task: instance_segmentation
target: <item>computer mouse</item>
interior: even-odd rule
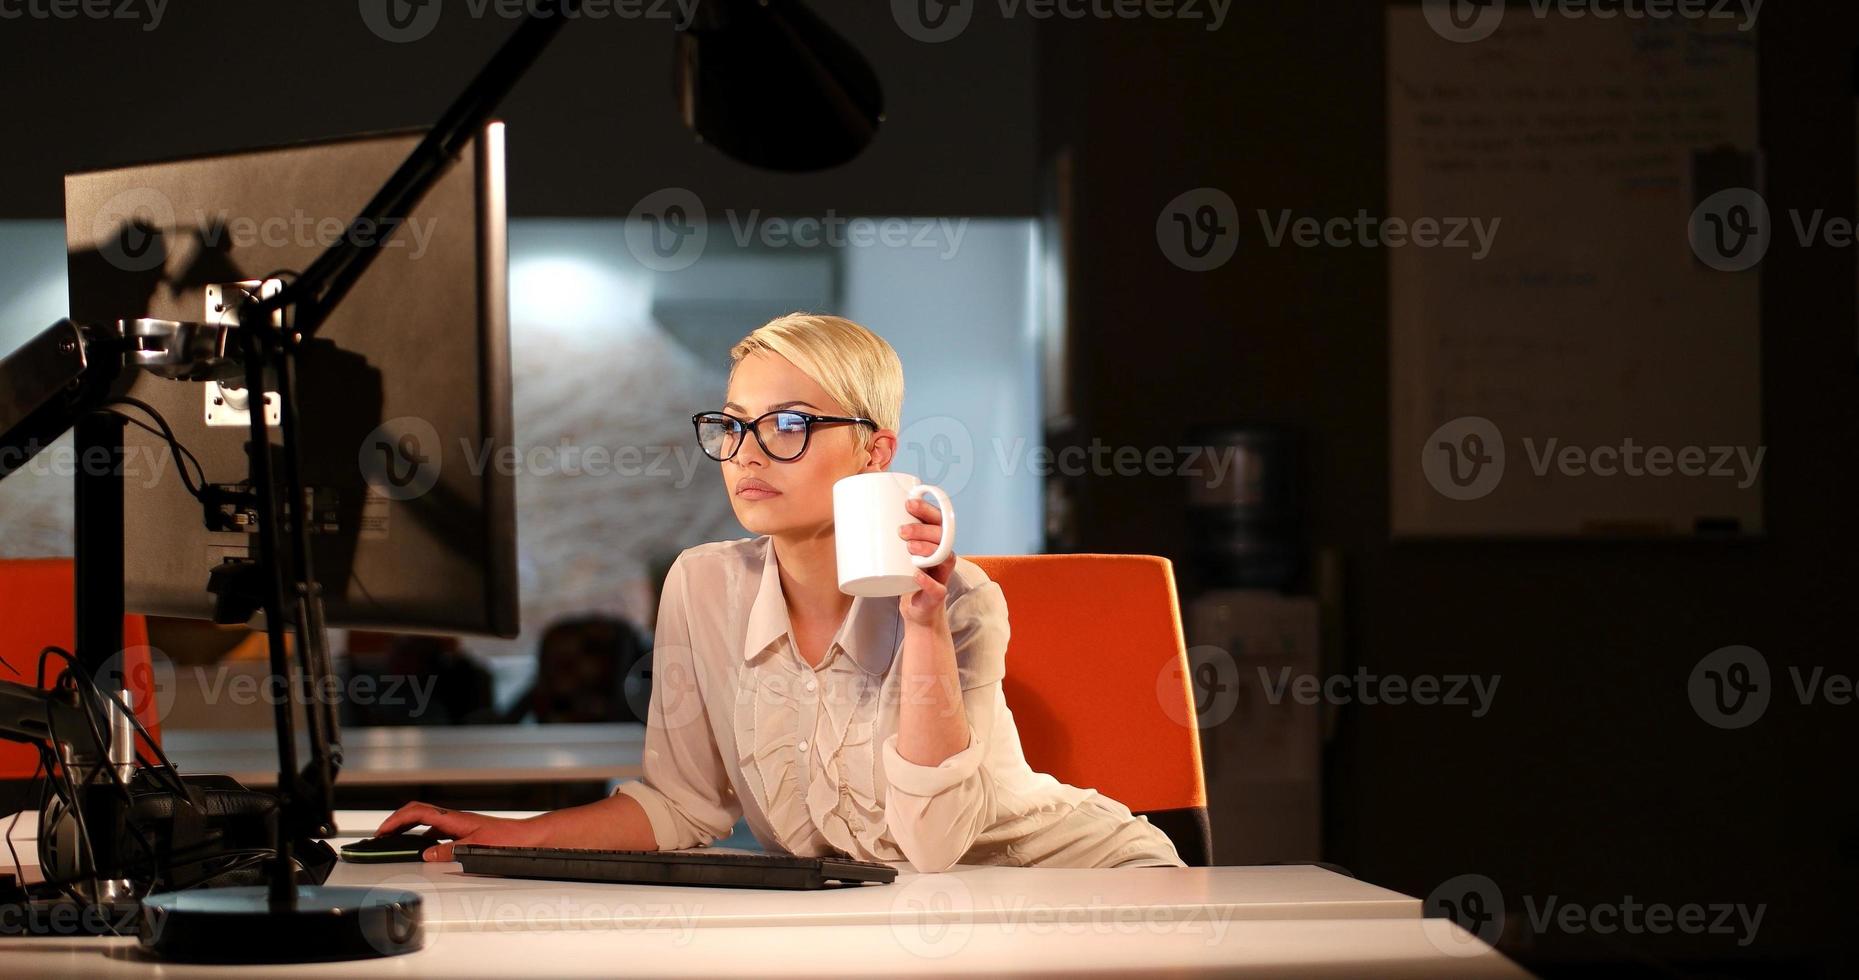
[[[410,833],[395,833],[353,842],[342,846],[339,852],[344,860],[357,863],[420,862],[424,851],[442,842],[446,838]]]

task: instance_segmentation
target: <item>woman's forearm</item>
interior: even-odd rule
[[[657,850],[656,841],[647,816],[638,801],[626,794],[614,794],[592,803],[550,811],[526,819],[541,833],[541,846],[621,850]]]
[[[938,617],[932,625],[907,624],[899,664],[904,695],[899,708],[897,751],[906,761],[919,765],[935,766],[969,746],[969,728],[952,639],[946,618]]]

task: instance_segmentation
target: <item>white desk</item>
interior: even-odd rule
[[[883,926],[705,928],[682,932],[431,933],[423,951],[392,959],[307,966],[211,968],[144,961],[132,940],[0,940],[0,960],[13,976],[104,978],[133,977],[450,977],[507,980],[511,977],[767,977],[870,976],[950,977],[1001,976],[1055,977],[1171,975],[1175,976],[1353,978],[1522,978],[1530,975],[1442,919],[1237,922],[1220,937],[1099,931],[1079,927],[1035,929],[988,925],[950,935],[934,955],[921,955],[901,943],[894,930]],[[1473,954],[1448,956],[1441,949],[1462,941]]]
[[[427,944],[420,953],[384,960],[303,967],[241,968],[240,976],[319,976],[819,976],[1123,975],[1167,971],[1206,976],[1391,977],[1523,977],[1526,973],[1448,921],[1421,918],[1418,899],[1311,867],[1074,870],[961,866],[938,876],[904,872],[890,885],[804,892],[533,881],[465,876],[456,864],[340,864],[329,883],[413,890],[426,898]],[[0,959],[14,976],[224,976],[229,970],[145,962],[131,940],[0,939]],[[384,813],[339,812],[339,827],[372,829]]]
[[[427,926],[445,932],[494,930],[501,923],[540,923],[538,929],[565,920],[587,928],[611,929],[874,925],[921,926],[926,933],[939,925],[1028,922],[1044,918],[1156,923],[1192,929],[1235,922],[1292,919],[1418,919],[1421,913],[1419,900],[1312,866],[1089,870],[962,866],[942,875],[915,874],[903,863],[895,883],[799,892],[708,887],[646,886],[494,878],[464,874],[458,864],[341,864],[330,877],[329,884],[407,890],[423,896]]]

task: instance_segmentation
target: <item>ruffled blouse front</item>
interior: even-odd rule
[[[735,725],[741,770],[759,785],[774,832],[788,852],[811,857],[837,853],[869,860],[902,861],[904,857],[896,842],[888,838],[879,792],[878,755],[873,746],[880,680],[858,670],[836,643],[817,670],[805,664],[785,635],[776,642],[782,648],[745,673],[736,701]]]

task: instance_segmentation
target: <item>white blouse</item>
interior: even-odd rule
[[[792,638],[772,538],[765,535],[690,547],[672,565],[662,592],[653,655],[652,689],[642,778],[616,788],[640,802],[662,851],[708,845],[729,834],[743,816],[765,850],[808,856],[842,855],[862,860],[909,864],[919,872],[938,872],[960,864],[1083,868],[1185,865],[1167,835],[1122,804],[1093,790],[1071,786],[1029,768],[1001,688],[1010,628],[1004,595],[977,565],[959,557],[949,584],[948,614],[970,734],[970,746],[933,767],[909,763],[896,752],[901,673],[889,670],[902,648],[903,624],[896,597],[856,599],[818,668],[801,659]]]

